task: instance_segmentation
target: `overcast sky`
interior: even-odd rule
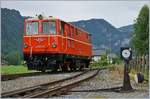
[[[53,16],[64,20],[65,21],[74,21],[92,19],[90,18],[104,19],[106,20],[116,27],[119,27],[131,24],[135,23],[134,22],[134,18],[135,20],[138,15],[140,10],[144,4],[148,4],[150,2],[148,1],[1,1],[1,7],[4,8],[14,9],[19,10],[22,16],[34,16],[37,14],[44,13],[44,15],[49,16]]]

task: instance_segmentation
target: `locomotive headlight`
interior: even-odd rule
[[[42,20],[43,18],[43,16],[41,14],[38,16],[39,20]]]
[[[24,48],[27,48],[28,46],[28,45],[24,43]]]
[[[57,47],[56,43],[53,43],[52,46],[52,48],[56,48]]]

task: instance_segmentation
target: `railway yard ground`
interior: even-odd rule
[[[37,76],[38,75],[34,76],[22,77],[12,80],[4,81],[1,82],[2,93],[5,92],[9,91],[14,90],[20,89],[33,86],[44,83],[51,82],[65,78],[75,75],[79,74],[81,72],[75,72],[69,73],[65,72],[67,73],[60,73],[56,74],[58,73],[53,73],[41,75]]]
[[[106,69],[101,71],[100,71],[97,76],[96,76],[90,80],[86,82],[83,82],[80,86],[73,88],[70,92],[66,94],[61,96],[61,98],[93,98],[103,98],[105,99],[112,98],[116,99],[114,98],[144,98],[149,99],[149,84],[148,82],[144,82],[141,84],[135,84],[137,83],[133,80],[131,80],[131,83],[134,90],[130,92],[124,92],[126,93],[111,91],[112,90],[107,90],[105,91],[100,89],[114,88],[117,87],[122,86],[123,82],[123,76],[121,71],[117,69],[110,70]]]
[[[130,92],[123,93],[121,92],[117,92],[110,90],[100,90],[103,89],[118,87],[122,86],[123,82],[123,72],[122,68],[116,67],[112,67],[112,68],[100,70],[98,74],[96,76],[89,80],[83,82],[76,87],[73,88],[68,92],[64,94],[57,96],[52,96],[55,98],[107,98],[105,99],[110,98],[149,98],[149,83],[145,81],[141,84],[137,84],[132,78],[131,83],[134,90]],[[36,76],[21,77],[13,80],[3,81],[1,81],[1,89],[2,93],[5,92],[13,90],[20,89],[33,86],[44,83],[51,82],[76,75],[82,72],[65,72],[63,73],[53,73]]]

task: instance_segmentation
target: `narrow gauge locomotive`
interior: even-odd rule
[[[65,71],[68,70],[76,70],[76,69],[80,70],[84,68],[88,68],[91,59],[92,53],[91,34],[71,24],[56,18],[51,17],[53,16],[48,17],[44,17],[41,15],[39,15],[33,18],[29,18],[25,20],[25,24],[23,42],[24,43],[23,48],[24,59],[26,62],[27,66],[29,70],[36,70],[44,72],[45,70],[50,69],[55,70],[56,72],[57,69]]]

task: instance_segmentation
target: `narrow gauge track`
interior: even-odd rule
[[[1,95],[2,98],[10,98],[14,97],[17,98],[15,97],[22,98],[31,98],[50,97],[55,95],[59,95],[63,93],[67,92],[72,88],[76,86],[80,83],[93,77],[98,74],[98,73],[100,69],[95,69],[93,70],[87,70],[81,73],[74,76],[70,77],[60,80],[48,83],[42,84],[35,86],[22,89],[3,93]]]

